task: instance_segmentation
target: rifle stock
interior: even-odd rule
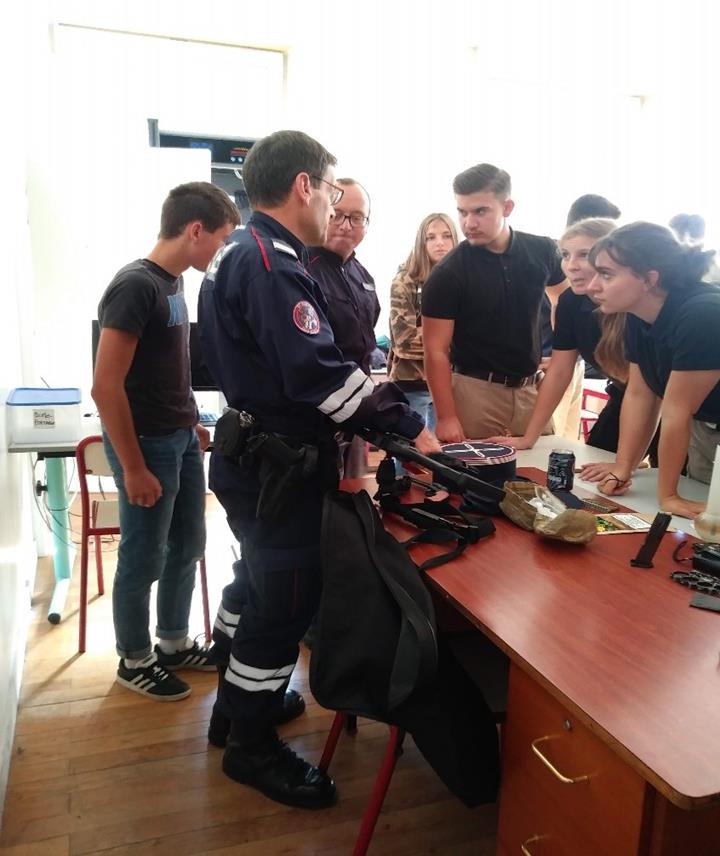
[[[468,491],[481,495],[499,499],[505,498],[505,491],[501,488],[485,481],[473,474],[471,467],[442,453],[438,453],[428,456],[418,451],[410,441],[392,433],[382,433],[367,428],[356,432],[361,436],[380,449],[399,460],[417,463],[432,474],[433,480],[452,493],[462,494]]]

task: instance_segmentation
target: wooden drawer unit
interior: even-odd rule
[[[514,663],[511,670],[507,720],[503,732],[502,785],[498,834],[498,852],[504,856],[527,854],[542,856],[622,856],[639,853],[643,847],[641,839],[645,803],[650,790],[643,779],[520,668]]]

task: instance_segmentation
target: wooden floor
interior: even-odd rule
[[[192,696],[178,703],[157,704],[114,683],[116,664],[109,593],[91,601],[88,616],[88,653],[77,656],[77,580],[73,583],[64,621],[56,627],[45,620],[52,580],[51,562],[40,560],[14,750],[0,842],[1,856],[62,856],[100,853],[181,856],[188,854],[241,854],[247,856],[284,854],[350,854],[386,741],[387,727],[361,720],[356,737],[343,736],[331,768],[340,792],[339,804],[328,810],[310,812],[281,806],[223,776],[220,768],[221,751],[207,745],[206,728],[215,693],[215,675],[189,672],[182,674],[193,686]],[[495,806],[470,811],[452,797],[409,741],[395,773],[369,853],[373,856],[436,854],[486,856],[495,852]],[[304,693],[308,705],[304,716],[282,728],[282,736],[301,754],[317,762],[333,716],[313,701],[307,685],[307,652],[304,648],[291,685]],[[207,561],[212,614],[231,572],[231,537],[221,512],[209,496]],[[116,544],[109,544],[105,556],[106,580],[112,580]],[[199,596],[196,592],[190,632],[202,632]]]

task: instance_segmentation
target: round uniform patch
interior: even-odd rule
[[[316,309],[307,301],[300,301],[295,306],[293,310],[293,320],[298,329],[307,334],[314,335],[320,332],[320,322]]]

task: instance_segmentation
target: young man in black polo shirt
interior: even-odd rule
[[[461,229],[467,239],[434,268],[424,287],[422,305],[426,373],[437,415],[437,437],[443,442],[457,442],[467,438],[478,439],[501,434],[523,434],[533,410],[541,373],[540,309],[545,289],[565,281],[554,240],[512,230],[506,221],[513,209],[510,178],[506,172],[489,164],[479,164],[457,175],[453,184]]]

